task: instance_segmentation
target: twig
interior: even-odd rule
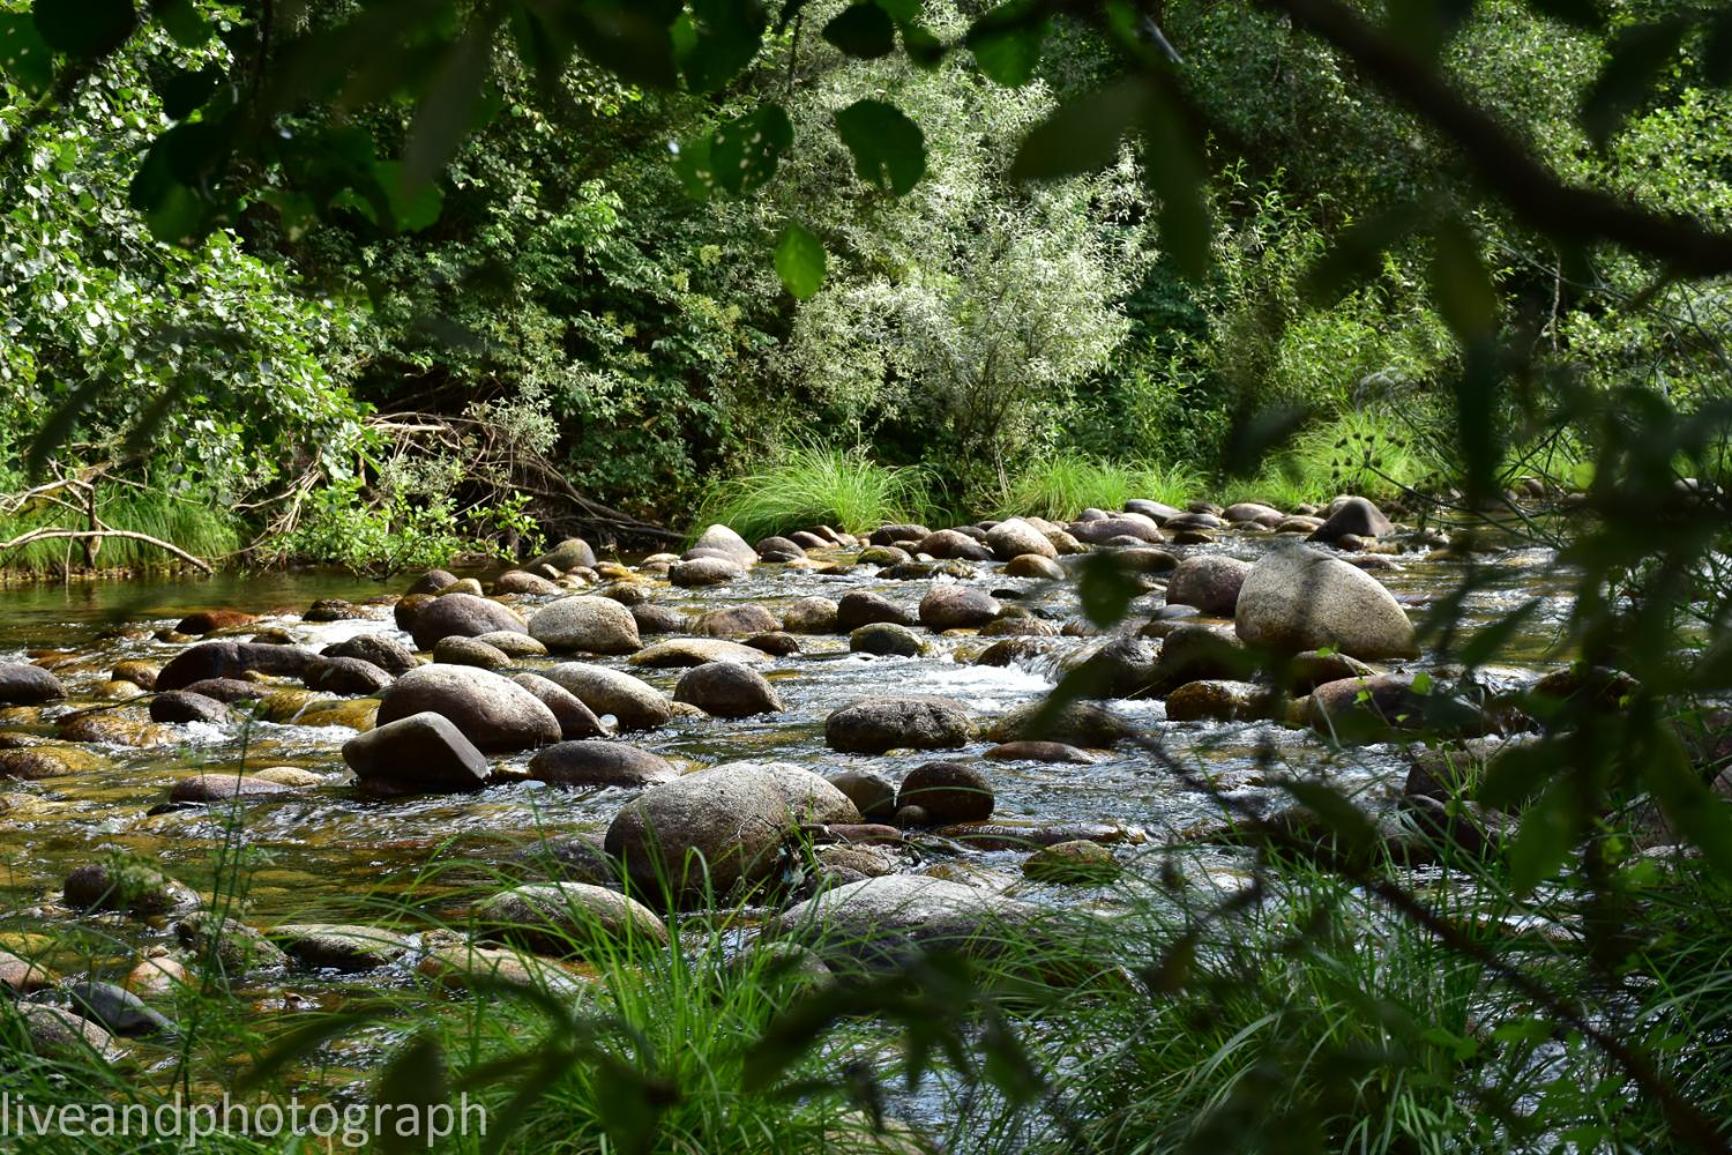
[[[113,538],[141,541],[160,548],[208,574],[215,572],[209,563],[166,541],[140,532],[111,529],[77,530],[54,528],[44,528],[31,531],[0,543],[0,554],[38,541],[64,539],[89,541]]]

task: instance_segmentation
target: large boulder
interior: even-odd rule
[[[907,626],[917,625],[917,616],[905,608],[880,594],[867,591],[852,591],[843,596],[837,606],[833,627],[840,632],[850,632],[862,626],[879,622],[887,622]]]
[[[639,942],[665,947],[670,937],[660,918],[643,904],[616,891],[583,882],[556,882],[521,886],[494,896],[477,906],[476,919],[493,937],[553,956],[585,956],[610,954],[618,946]]]
[[[511,680],[537,698],[552,711],[560,726],[561,739],[571,740],[602,736],[606,732],[595,713],[575,695],[550,679],[531,673],[523,672],[512,676]]]
[[[838,605],[834,600],[817,596],[798,599],[783,610],[783,627],[788,633],[803,634],[820,634],[833,632],[837,629]]]
[[[999,602],[984,590],[975,586],[952,583],[940,583],[932,586],[921,600],[918,611],[920,623],[933,631],[940,631],[957,628],[977,628],[986,624],[998,616],[1002,608]]]
[[[1068,528],[1069,532],[1081,541],[1096,544],[1105,543],[1116,538],[1134,538],[1142,542],[1154,544],[1165,540],[1160,528],[1153,519],[1143,515],[1128,512],[1119,515],[1071,523]]]
[[[450,720],[438,713],[424,712],[391,721],[350,739],[342,748],[343,759],[369,789],[388,794],[470,792],[485,786],[489,770],[485,756]]]
[[[666,890],[678,903],[704,898],[707,886],[717,899],[764,882],[778,873],[783,844],[801,825],[809,823],[859,823],[860,815],[852,802],[831,784],[812,773],[786,763],[741,762],[706,769],[645,792],[624,807],[609,826],[604,844],[608,853],[624,863],[629,880],[640,894],[656,895]]]
[[[984,821],[991,816],[996,801],[989,779],[975,766],[955,762],[935,762],[923,765],[910,772],[900,785],[896,799],[898,809],[915,805],[925,812],[932,824]]]
[[[716,524],[708,527],[694,543],[686,557],[721,556],[731,559],[743,569],[748,569],[759,560],[758,553],[738,533],[723,525]]]
[[[960,883],[922,876],[891,874],[850,883],[832,889],[788,909],[771,924],[775,932],[807,944],[831,961],[847,961],[873,966],[891,965],[923,951],[958,951],[975,955],[996,953],[1007,942],[1023,938],[1020,934],[1006,935],[1006,929],[1025,925],[1037,917],[1038,907]]]
[[[596,555],[590,545],[581,538],[569,538],[562,541],[551,550],[526,563],[522,568],[528,571],[535,571],[544,565],[562,573],[581,567],[594,567],[597,563]]]
[[[1393,523],[1376,505],[1366,498],[1354,496],[1344,496],[1336,499],[1331,505],[1326,519],[1310,536],[1309,541],[1334,542],[1349,534],[1364,538],[1387,536],[1393,531]]]
[[[1130,719],[1090,702],[1069,702],[1054,710],[1044,701],[1035,701],[1012,710],[993,723],[988,736],[1000,743],[1039,741],[1089,748],[1105,748],[1138,735],[1139,729]]]
[[[302,674],[302,683],[309,689],[344,695],[370,695],[382,690],[392,684],[392,675],[366,659],[347,657],[321,657]]]
[[[857,628],[850,633],[850,651],[875,656],[897,656],[914,657],[925,651],[926,643],[918,633],[908,627],[888,622],[877,622]]]
[[[564,663],[544,672],[547,678],[572,694],[597,715],[613,715],[621,731],[650,730],[666,724],[674,714],[669,699],[658,690],[639,679],[628,674],[603,667],[581,663]]]
[[[986,533],[986,543],[998,560],[1007,562],[1022,555],[1037,555],[1049,559],[1057,557],[1057,550],[1044,534],[1022,518],[1010,518],[996,525]]]
[[[1362,570],[1302,546],[1271,552],[1254,566],[1241,587],[1235,614],[1235,627],[1239,637],[1249,645],[1284,653],[1295,653],[1327,647],[1366,661],[1416,655],[1413,625],[1391,594],[1373,577]]]
[[[831,748],[841,752],[880,754],[895,748],[932,749],[954,748],[964,746],[971,736],[973,727],[965,708],[953,700],[931,697],[877,697],[854,702],[831,713],[825,723],[826,741]]]
[[[938,559],[980,561],[992,560],[994,553],[988,546],[959,530],[943,529],[928,535],[918,543],[917,551]]]
[[[528,623],[528,634],[552,651],[563,652],[580,651],[601,654],[623,654],[635,652],[642,646],[636,621],[629,609],[616,600],[594,596],[575,596],[561,599],[545,605],[535,613]]]
[[[1061,668],[1074,677],[1081,697],[1093,699],[1120,699],[1145,695],[1157,682],[1158,652],[1144,640],[1128,637],[1110,637],[1091,644],[1062,661]]]
[[[476,667],[431,665],[406,673],[383,695],[376,722],[381,726],[428,710],[448,718],[477,748],[485,752],[514,752],[559,742],[562,728],[551,710],[529,691],[502,676]]]
[[[156,689],[162,691],[186,689],[196,682],[218,678],[237,678],[248,672],[300,678],[324,659],[311,651],[296,646],[216,641],[194,645],[176,655],[157,676]]]
[[[369,662],[392,675],[400,675],[414,669],[418,664],[415,654],[399,641],[385,634],[374,633],[359,635],[326,647],[320,655],[327,658],[355,658]]]
[[[782,630],[782,623],[765,607],[750,602],[711,610],[700,617],[693,632],[701,635],[718,638],[743,637]]]
[[[439,596],[419,610],[410,622],[410,631],[418,650],[430,650],[441,638],[454,635],[472,637],[502,630],[520,633],[527,632],[523,621],[507,606],[470,593],[456,592]]]
[[[700,665],[690,669],[680,677],[673,695],[675,701],[695,706],[714,717],[739,718],[782,711],[783,705],[773,686],[761,674],[743,665],[730,661],[718,661]]]
[[[1170,574],[1166,594],[1167,603],[1192,606],[1208,615],[1219,617],[1233,617],[1241,586],[1253,567],[1249,563],[1221,554],[1204,554],[1185,558]]]
[[[683,587],[699,587],[725,584],[745,577],[745,568],[732,558],[718,555],[705,555],[678,562],[671,566],[668,575],[670,583]]]
[[[540,751],[529,762],[529,775],[539,781],[568,786],[645,786],[674,781],[680,776],[676,767],[658,755],[623,743],[586,740],[559,742]]]
[[[0,663],[0,705],[38,705],[62,699],[66,696],[64,687],[52,673],[33,665],[21,663]]]

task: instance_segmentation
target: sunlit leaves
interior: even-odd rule
[[[863,99],[837,112],[835,119],[838,132],[853,155],[856,172],[864,182],[885,189],[898,196],[906,194],[918,183],[926,168],[924,133],[916,124],[894,106],[876,99]]]
[[[997,83],[1014,87],[1025,83],[1032,78],[1040,59],[1042,47],[1049,25],[1045,4],[1039,0],[1011,0],[989,11],[975,22],[967,34],[965,41],[982,72]]]
[[[137,27],[137,13],[131,0],[33,0],[32,12],[36,26],[43,40],[54,49],[75,58],[93,58],[102,56],[119,47]]]
[[[816,294],[824,282],[827,260],[825,250],[820,239],[797,220],[786,226],[775,248],[774,261],[777,273],[783,284],[796,299],[805,300]]]

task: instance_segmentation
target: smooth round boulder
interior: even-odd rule
[[[613,890],[582,882],[555,882],[520,886],[487,899],[476,908],[476,919],[492,937],[553,956],[579,957],[610,953],[613,949],[636,942],[665,947],[669,941],[668,931],[658,916],[639,901]]]
[[[636,621],[630,609],[614,599],[596,596],[575,596],[554,601],[540,608],[528,622],[528,634],[554,652],[583,652],[615,655],[635,652],[642,646]]]
[[[552,581],[538,574],[519,570],[513,570],[503,573],[493,581],[493,595],[554,596],[561,592],[561,588]]]
[[[868,540],[872,545],[894,545],[900,542],[912,541],[917,542],[929,536],[932,532],[927,526],[911,523],[891,523],[880,527],[869,535]]]
[[[224,630],[240,629],[258,620],[255,615],[231,609],[216,609],[195,612],[182,618],[175,626],[175,632],[195,636],[202,636]]]
[[[639,679],[622,672],[583,663],[564,663],[543,672],[546,677],[572,694],[598,716],[613,715],[622,731],[650,730],[666,724],[672,717],[671,701],[658,690]]]
[[[773,686],[757,671],[731,661],[716,661],[693,667],[681,676],[675,687],[674,700],[695,706],[714,717],[739,718],[781,712],[783,705]]]
[[[1058,551],[1042,532],[1022,518],[1011,518],[998,523],[986,532],[986,544],[998,560],[1008,562],[1020,556],[1033,555],[1049,559],[1057,557]]]
[[[757,553],[740,535],[727,526],[715,524],[706,528],[693,544],[687,557],[706,551],[729,558],[743,569],[748,569],[759,560]]]
[[[1138,730],[1130,720],[1092,702],[1078,701],[1067,703],[1057,711],[1049,711],[1044,702],[1036,701],[1014,709],[997,720],[991,727],[990,736],[998,743],[1030,741],[1053,742],[1085,748],[1106,748],[1137,735]]]
[[[177,780],[170,789],[169,801],[174,803],[211,804],[286,795],[296,793],[298,788],[257,777],[227,773],[199,774]]]
[[[548,707],[559,723],[561,739],[569,740],[603,736],[605,730],[595,713],[578,698],[563,687],[549,679],[533,673],[523,672],[512,676],[512,681],[526,690]]]
[[[697,621],[694,632],[703,636],[720,638],[741,637],[776,631],[782,629],[782,623],[768,610],[756,604],[740,604],[712,610],[702,615]]]
[[[804,824],[858,823],[861,817],[852,802],[826,780],[791,764],[743,762],[708,768],[647,791],[625,805],[608,828],[605,850],[623,863],[632,886],[641,895],[669,895],[677,904],[691,903],[710,895],[719,900],[767,881],[779,872],[784,841]]]
[[[732,662],[743,665],[757,665],[769,660],[763,651],[738,643],[722,639],[698,638],[677,638],[652,645],[634,654],[630,660],[632,665],[648,668],[670,668],[691,667],[713,662]]]
[[[1038,849],[1022,864],[1022,874],[1032,881],[1067,884],[1096,884],[1110,881],[1122,873],[1122,868],[1110,850],[1096,842],[1085,840],[1071,840]]]
[[[849,638],[851,652],[875,656],[892,656],[913,657],[925,652],[926,642],[915,631],[905,626],[888,622],[878,622],[859,627],[851,632]]]
[[[54,674],[37,666],[24,663],[0,663],[0,705],[15,706],[39,705],[65,698],[65,688]]]
[[[472,792],[485,787],[489,770],[485,756],[449,719],[437,713],[424,712],[384,723],[347,741],[341,749],[343,759],[369,789],[382,794]]]
[[[825,721],[826,744],[838,752],[879,754],[898,748],[927,749],[954,748],[964,746],[972,735],[972,724],[964,707],[953,700],[930,697],[880,697],[857,701],[832,712]]]
[[[152,721],[169,724],[198,722],[221,724],[230,720],[231,714],[229,708],[225,703],[198,693],[187,691],[166,691],[155,695],[150,704],[149,711]]]
[[[508,631],[497,631],[492,633],[477,636],[469,640],[487,645],[511,658],[537,657],[546,656],[549,652],[546,646],[527,634]]]
[[[32,1053],[45,1059],[66,1061],[70,1063],[87,1062],[94,1057],[109,1065],[120,1062],[122,1052],[112,1034],[96,1023],[64,1008],[41,1004],[21,1003],[14,1010],[23,1031],[24,1039]]]
[[[670,606],[645,603],[630,605],[630,611],[637,626],[640,637],[644,635],[677,634],[685,631],[687,624],[686,616],[679,610]]]
[[[1160,528],[1152,519],[1131,512],[1092,520],[1074,522],[1069,525],[1068,532],[1081,541],[1095,545],[1107,544],[1118,538],[1133,538],[1139,544],[1158,544],[1166,540]]]
[[[1309,540],[1328,543],[1337,542],[1350,535],[1362,538],[1375,538],[1389,535],[1395,529],[1389,518],[1370,500],[1360,496],[1342,496],[1332,501],[1327,517],[1310,536]]]
[[[849,798],[866,822],[875,823],[889,822],[896,812],[897,789],[891,782],[870,771],[847,770],[827,775],[827,780]]]
[[[128,857],[112,856],[103,861],[84,864],[73,869],[64,881],[62,898],[66,906],[79,911],[115,911],[150,917],[191,909],[199,905],[199,898],[191,889],[151,866]]]
[[[703,587],[721,585],[743,579],[745,575],[745,569],[731,557],[717,556],[701,556],[673,564],[668,570],[668,579],[672,584],[683,587]]]
[[[597,563],[597,558],[591,546],[583,538],[566,538],[551,550],[526,563],[523,568],[532,571],[546,565],[561,573],[582,567],[593,568]]]
[[[587,740],[559,742],[540,751],[529,761],[529,774],[533,779],[555,785],[591,787],[614,786],[629,787],[648,786],[672,781],[680,777],[678,769],[659,755],[623,743]]]
[[[329,970],[347,973],[361,973],[382,967],[407,957],[413,949],[411,941],[403,935],[376,927],[348,924],[309,923],[278,925],[265,935],[300,967],[309,970]]]
[[[392,684],[392,675],[365,659],[339,657],[331,658],[321,657],[302,674],[302,683],[309,689],[340,695],[369,695],[379,692]]]
[[[1096,757],[1081,749],[1060,742],[1023,740],[1002,743],[985,750],[982,755],[984,759],[996,761],[1031,761],[1051,763],[1092,764],[1098,761]]]
[[[917,617],[902,606],[879,594],[867,591],[853,591],[844,595],[837,604],[834,627],[837,631],[850,633],[859,627],[879,622],[889,622],[912,627],[918,623]]]
[[[1223,722],[1256,720],[1270,717],[1273,706],[1272,696],[1268,688],[1254,683],[1230,680],[1205,679],[1186,683],[1173,690],[1166,700],[1167,719],[1174,722],[1197,721],[1212,721]]]
[[[1239,502],[1227,507],[1221,515],[1226,521],[1234,525],[1245,524],[1259,524],[1271,527],[1277,526],[1284,520],[1286,515],[1271,506],[1256,502]]]
[[[1371,574],[1301,545],[1272,552],[1256,563],[1242,584],[1235,614],[1236,634],[1248,645],[1288,654],[1327,647],[1365,661],[1417,655],[1413,625],[1394,598]]]
[[[326,647],[319,653],[325,658],[355,658],[369,662],[394,676],[408,672],[419,664],[413,652],[396,639],[381,633],[359,635]]]
[[[821,634],[834,632],[837,628],[838,604],[831,599],[815,596],[798,599],[783,610],[783,627],[788,633],[803,634]]]
[[[974,586],[951,583],[940,583],[931,587],[919,603],[919,620],[922,625],[935,632],[959,628],[978,628],[995,619],[1002,610],[1001,604],[987,592]]]
[[[523,621],[507,606],[467,592],[453,592],[438,596],[415,613],[409,629],[418,650],[431,650],[441,638],[454,635],[472,637],[496,631],[527,632]]]
[[[905,777],[897,793],[897,808],[916,806],[924,809],[933,824],[985,821],[994,810],[995,799],[990,782],[981,771],[970,765],[953,762],[933,762],[916,768]]]
[[[1008,577],[1061,581],[1065,576],[1065,570],[1049,556],[1030,553],[1014,556],[1006,566],[1004,572]]]
[[[1007,941],[1025,941],[1027,934],[1018,930],[1038,917],[1038,907],[966,884],[917,875],[893,874],[865,879],[835,887],[788,909],[770,925],[779,936],[807,945],[834,964],[875,969],[903,964],[925,952],[954,952],[977,956],[997,953]]]
[[[441,568],[427,571],[413,582],[404,592],[404,596],[433,595],[457,583],[459,579],[453,574]]]
[[[786,562],[800,559],[806,557],[805,546],[798,542],[785,537],[773,536],[758,542],[754,548],[760,559],[770,562]]]
[[[1232,618],[1243,581],[1253,568],[1248,562],[1221,554],[1203,554],[1185,558],[1170,574],[1166,594],[1167,603],[1193,606],[1206,615]]]
[[[552,711],[530,692],[498,674],[472,667],[432,665],[420,667],[402,676],[383,695],[376,722],[381,726],[425,711],[445,716],[481,751],[507,753],[547,745],[560,740],[560,726]]]
[[[919,542],[916,551],[941,560],[989,561],[993,559],[993,551],[982,542],[957,529],[943,529],[928,535]]]
[[[194,682],[217,678],[239,678],[249,673],[300,678],[324,659],[311,651],[296,646],[225,641],[202,642],[183,650],[167,663],[158,674],[156,685],[158,691],[189,689]]]

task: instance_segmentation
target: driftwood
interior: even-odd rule
[[[94,569],[103,539],[120,539],[140,541],[160,549],[208,574],[215,571],[210,563],[165,540],[140,532],[113,528],[105,523],[97,512],[95,481],[103,475],[108,465],[90,467],[76,477],[62,477],[0,499],[0,514],[15,514],[38,500],[59,506],[86,523],[86,528],[40,527],[0,543],[0,555],[38,541],[51,540],[80,541],[84,547],[86,564]],[[69,500],[62,494],[71,494],[74,500]]]
[[[133,531],[110,529],[79,530],[56,528],[40,528],[0,543],[0,554],[37,541],[63,539],[90,542],[113,538],[141,541],[159,548],[208,574],[214,572],[212,565],[171,543],[147,534]]]

